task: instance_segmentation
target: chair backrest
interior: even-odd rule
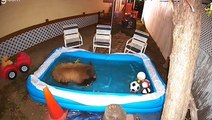
[[[133,36],[133,40],[134,39],[141,41],[145,43],[147,43],[147,42],[149,35],[148,33],[138,30],[135,30],[135,32]]]
[[[133,39],[131,43],[138,45],[140,45],[141,43],[141,45],[145,44],[145,42],[135,39]]]
[[[107,25],[97,25],[96,30],[96,39],[110,39],[111,31],[111,26]]]
[[[111,34],[111,26],[109,25],[97,25],[96,28],[96,33],[101,34]]]
[[[138,49],[140,49],[140,50],[145,48],[146,45],[147,44],[141,41],[136,40],[132,40],[133,46]]]
[[[76,24],[69,24],[71,25],[67,25],[63,26],[64,34],[64,38],[66,39],[70,39],[79,37],[78,25]]]

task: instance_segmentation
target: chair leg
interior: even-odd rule
[[[147,47],[147,43],[146,46],[144,48],[143,53],[145,53]]]
[[[124,52],[125,54],[127,50],[127,49],[125,47]]]
[[[96,48],[97,47],[93,47],[93,52],[95,52]]]
[[[146,47],[144,47],[144,49],[140,52],[145,53]]]

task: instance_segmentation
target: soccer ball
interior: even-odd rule
[[[130,92],[134,92],[135,93],[139,91],[141,87],[139,86],[141,85],[136,82],[138,81],[134,81],[130,83]]]

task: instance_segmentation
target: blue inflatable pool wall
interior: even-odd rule
[[[107,105],[112,104],[120,104],[127,113],[153,113],[161,111],[164,103],[165,91],[165,85],[163,81],[149,58],[149,57],[142,53],[134,54],[115,53],[113,54],[98,54],[81,49],[70,49],[62,47],[55,50],[46,60],[39,68],[38,70],[28,77],[27,86],[29,93],[33,100],[45,104],[45,100],[43,92],[43,88],[47,86],[58,102],[62,107],[66,109],[93,112],[104,112]],[[95,68],[97,76],[97,80],[89,87],[81,86],[76,85],[71,83],[67,85],[63,85],[56,82],[51,75],[53,70],[55,66],[61,63],[72,62],[76,60],[79,60],[83,63],[87,63],[92,62]],[[148,94],[135,94],[129,92],[129,85],[132,81],[137,80],[136,74],[140,71],[146,72],[147,79],[151,81],[151,86],[152,92]]]

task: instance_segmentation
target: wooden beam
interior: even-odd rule
[[[186,1],[184,0],[180,0],[179,3],[174,3],[178,5],[176,6],[175,7],[173,13],[173,21],[174,25],[173,38],[173,45],[172,52],[170,56],[170,66],[169,70],[167,87],[166,96],[164,107],[161,119],[164,120],[184,120],[185,118],[189,103],[190,99],[191,89],[193,77],[194,70],[198,52],[200,35],[201,15],[200,16],[201,8],[201,1],[197,0],[190,0],[190,1],[192,5],[193,9],[191,9],[191,5]],[[192,10],[194,9],[195,11]]]

